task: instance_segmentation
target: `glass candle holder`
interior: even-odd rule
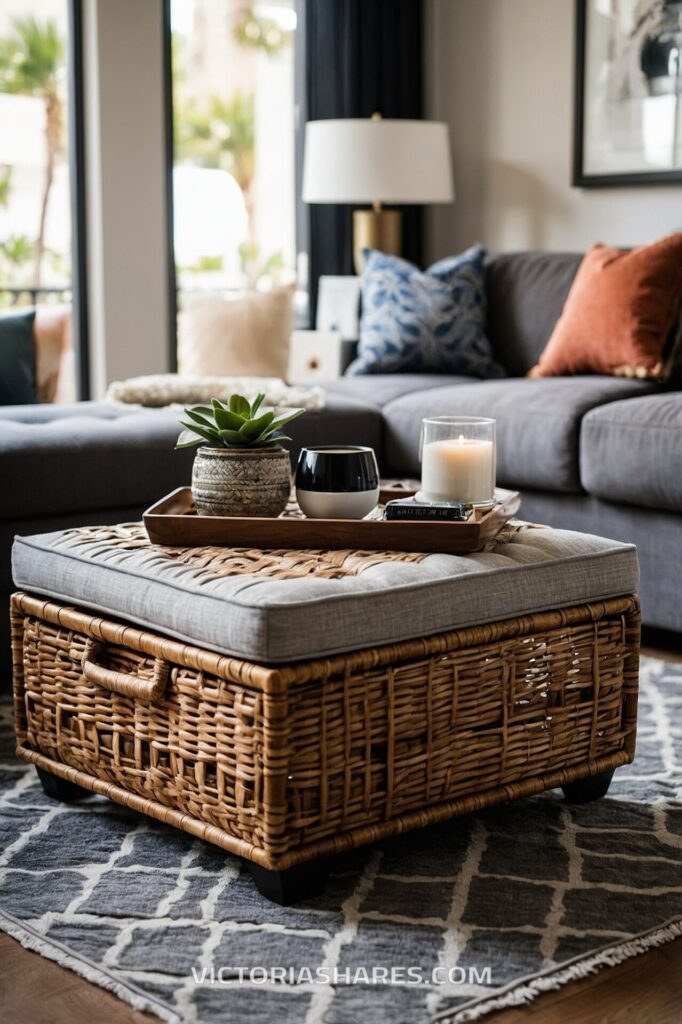
[[[472,417],[443,416],[424,419],[422,423],[421,444],[421,463],[422,471],[420,499],[424,501],[471,504],[490,504],[494,499],[496,468],[495,419]]]

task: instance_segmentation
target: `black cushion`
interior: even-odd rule
[[[37,403],[35,367],[34,338],[33,330],[35,317],[35,309],[0,316],[0,405]]]

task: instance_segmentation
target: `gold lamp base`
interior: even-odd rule
[[[399,256],[401,252],[401,227],[402,215],[400,211],[394,210],[385,210],[378,205],[372,210],[354,210],[353,215],[353,251],[355,271],[360,276],[362,269],[362,249],[367,248],[372,248],[391,255]]]

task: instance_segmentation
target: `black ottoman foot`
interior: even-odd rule
[[[43,789],[46,795],[51,798],[59,801],[69,803],[77,801],[91,795],[89,791],[81,787],[76,784],[57,776],[41,768],[36,768]]]
[[[578,804],[584,804],[602,798],[607,794],[615,769],[600,773],[566,784],[561,788],[567,801]]]
[[[286,906],[322,895],[329,873],[329,862],[324,859],[304,863],[282,871],[269,870],[249,861],[245,863],[259,892],[273,902]]]

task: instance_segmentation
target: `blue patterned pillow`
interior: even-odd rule
[[[505,372],[493,358],[491,347],[485,333],[485,251],[477,244],[462,254],[439,261],[423,272],[406,260],[369,249],[364,250],[362,280],[362,310],[357,358],[345,372],[354,375],[380,373],[438,373],[464,375],[486,378],[505,376]]]

